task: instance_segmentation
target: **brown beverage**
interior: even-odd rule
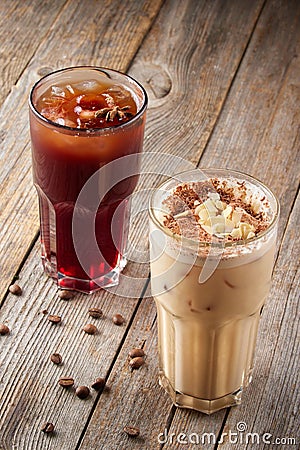
[[[241,173],[223,170],[206,170],[198,182],[199,171],[180,175],[162,185],[153,195],[150,206],[151,272],[152,293],[157,304],[159,343],[160,369],[159,377],[161,385],[165,388],[177,406],[195,409],[209,414],[222,408],[240,403],[242,390],[251,382],[254,351],[261,310],[268,295],[273,265],[278,214],[278,204],[272,193],[258,181]]]
[[[57,280],[60,287],[87,292],[117,284],[119,274],[126,262],[126,246],[130,213],[130,197],[137,183],[142,149],[147,99],[144,89],[133,79],[116,71],[92,67],[77,67],[54,72],[39,80],[33,88],[30,97],[30,124],[32,148],[33,176],[39,199],[42,253],[42,259],[46,273]],[[73,228],[74,210],[79,194],[86,184],[99,171],[96,192],[87,198],[84,204],[80,204],[80,214],[88,220],[94,220],[94,233],[98,249],[92,245],[92,241],[83,221],[80,233],[75,237],[84,256],[78,255],[78,250],[74,244]],[[120,181],[113,186],[111,169],[108,163],[118,160],[117,169]],[[137,175],[126,176],[128,168],[127,155],[137,155],[129,161],[134,165],[132,173]]]

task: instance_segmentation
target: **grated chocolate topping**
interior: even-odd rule
[[[254,237],[269,227],[269,221],[265,209],[270,207],[264,196],[258,197],[247,187],[245,182],[222,180],[214,178],[210,180],[179,184],[163,203],[170,213],[164,216],[163,225],[176,235],[182,235],[187,238],[204,242],[211,242],[213,236],[229,241],[244,241]]]

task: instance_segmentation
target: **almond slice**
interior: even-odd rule
[[[234,239],[240,239],[242,238],[242,234],[240,229],[238,228],[234,228],[230,234]]]
[[[211,199],[215,204],[215,202],[220,200],[220,195],[216,192],[209,192],[208,195],[209,199]]]
[[[197,205],[195,209],[195,215],[199,215],[200,212],[204,210],[205,211],[206,209],[204,203]]]
[[[236,210],[235,209],[232,213],[231,218],[232,222],[233,222],[235,227],[238,227],[240,223],[243,213],[243,212]]]
[[[242,238],[246,240],[249,233],[249,232],[254,231],[254,229],[250,224],[243,222],[241,222],[239,226],[239,229],[241,230]]]
[[[216,207],[221,211],[225,210],[227,205],[225,204],[227,203],[220,201],[222,200],[217,200],[215,203]]]
[[[218,210],[215,205],[213,201],[211,199],[207,199],[204,203],[205,207],[206,207],[210,214],[217,215],[218,211]]]
[[[259,213],[260,209],[260,202],[256,200],[254,200],[251,205],[252,210],[255,214]]]
[[[201,225],[201,226],[208,234],[212,235],[213,233],[212,228],[210,226],[206,225]]]
[[[222,212],[222,215],[226,218],[228,218],[231,214],[233,210],[232,206],[228,205]]]
[[[175,215],[174,214],[174,219],[178,219],[179,218],[188,216],[190,213],[191,215],[191,211],[190,210],[186,210],[182,212]]]
[[[205,209],[203,210],[201,210],[198,215],[201,221],[205,222],[204,223],[208,221],[210,216],[209,215],[208,211]]]

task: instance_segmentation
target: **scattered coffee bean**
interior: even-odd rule
[[[0,323],[0,335],[5,335],[9,334],[10,330],[8,326],[2,323]]]
[[[61,377],[58,382],[59,384],[60,385],[64,387],[70,387],[74,385],[74,379],[70,377]]]
[[[90,393],[90,391],[88,387],[86,386],[81,386],[77,387],[75,392],[78,398],[79,397],[80,399],[84,399],[88,397]]]
[[[75,295],[74,291],[66,290],[63,290],[59,291],[58,295],[61,299],[66,300],[68,300],[74,297]]]
[[[41,427],[41,431],[43,431],[45,433],[52,433],[54,430],[54,426],[53,424],[49,422],[45,422]]]
[[[13,285],[9,286],[9,291],[14,295],[20,296],[22,294],[22,290],[20,286],[17,284],[11,284]]]
[[[94,389],[98,391],[102,390],[104,387],[106,382],[104,378],[98,378],[93,382],[94,383],[90,386]]]
[[[58,365],[62,363],[62,358],[60,354],[56,353],[55,353],[53,354],[52,354],[50,358],[53,363]]]
[[[123,324],[125,321],[124,317],[120,314],[116,314],[113,316],[113,320],[114,324],[118,325],[118,326]]]
[[[145,355],[145,353],[143,349],[141,348],[133,348],[129,353],[129,357],[131,358],[140,357],[144,357]]]
[[[52,323],[56,324],[61,322],[61,317],[57,315],[48,315],[48,320]]]
[[[124,430],[125,433],[131,437],[135,437],[139,436],[140,432],[140,429],[137,427],[129,426],[125,426],[123,430]]]
[[[92,317],[97,319],[103,316],[103,313],[101,309],[97,308],[90,308],[89,311],[89,315]]]
[[[129,362],[129,366],[133,369],[139,369],[145,362],[144,358],[142,357],[133,357]]]
[[[83,331],[88,334],[92,335],[96,333],[97,331],[97,327],[95,325],[88,323],[90,324],[86,324],[83,328]]]
[[[45,309],[41,311],[43,313],[41,314],[47,315],[48,314],[48,310]]]

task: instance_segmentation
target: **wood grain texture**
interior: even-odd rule
[[[295,443],[287,448],[296,448],[299,437],[300,420],[297,406],[300,400],[299,385],[299,308],[300,269],[299,260],[300,248],[299,241],[296,237],[300,224],[300,199],[299,194],[290,218],[281,247],[281,251],[275,267],[271,292],[262,316],[258,337],[258,343],[254,367],[253,380],[245,393],[242,405],[238,408],[232,408],[224,429],[224,434],[229,431],[236,432],[238,422],[242,421],[246,423],[246,432],[259,434],[261,443],[265,432],[271,435],[267,437],[271,443],[275,443],[275,438],[295,438]],[[241,436],[242,441],[238,448],[245,449],[251,448],[245,440],[245,436]],[[233,447],[226,436],[222,448],[229,450]]]
[[[22,2],[24,17],[18,19],[25,38],[18,45],[18,61],[5,70],[4,101],[0,110],[1,135],[0,204],[0,232],[1,296],[0,321],[11,327],[11,334],[0,337],[0,450],[66,450],[194,448],[174,441],[179,434],[235,432],[238,421],[245,421],[248,430],[262,434],[269,432],[275,437],[294,436],[300,427],[297,412],[297,347],[299,340],[299,323],[296,319],[299,285],[298,244],[296,232],[299,228],[299,199],[295,201],[299,173],[299,59],[295,54],[299,44],[299,7],[297,1],[282,2],[272,0],[213,2],[203,0],[129,1],[70,0],[65,2],[54,1],[49,9],[37,9],[35,21],[41,20],[46,28],[38,36],[39,46],[31,39],[32,30],[27,29],[26,2]],[[200,166],[227,166],[253,173],[274,188],[283,203],[279,238],[285,237],[279,249],[272,290],[262,318],[253,384],[247,389],[241,406],[208,417],[196,412],[175,409],[157,381],[156,314],[147,283],[148,272],[147,223],[146,209],[150,188],[169,172],[182,170],[200,162]],[[42,273],[38,244],[27,254],[38,228],[36,196],[32,186],[30,168],[30,150],[27,117],[27,97],[29,88],[41,75],[61,66],[92,63],[127,70],[146,86],[150,99],[144,149],[151,155],[144,160],[143,170],[154,173],[142,176],[136,205],[137,215],[131,231],[132,260],[126,268],[120,286],[110,293],[101,291],[89,296],[78,294],[70,302],[59,299],[55,284]],[[98,376],[106,376],[109,389],[98,395],[93,390],[86,400],[77,399],[73,389],[65,390],[56,384],[60,376],[74,376],[76,385],[89,384]],[[128,351],[135,346],[144,346],[148,358],[140,370],[131,372],[128,366]],[[21,265],[19,283],[23,289],[23,296],[5,295],[9,283]],[[141,433],[137,439],[131,439],[122,431],[125,425],[139,426]],[[55,423],[55,432],[51,437],[40,432],[40,426],[45,420]],[[0,8],[10,5],[9,25],[13,24],[13,14],[21,1],[1,2]],[[103,319],[91,319],[87,313],[89,307],[100,307],[104,313]],[[81,329],[89,321],[98,327],[97,335],[88,336]],[[61,325],[52,325],[43,310],[62,316]],[[55,367],[49,358],[54,351],[62,354],[64,364]],[[126,319],[124,326],[118,327],[111,320],[114,313],[121,313]],[[160,445],[158,437],[167,428],[169,441]],[[233,448],[227,439],[219,448]],[[216,448],[212,442],[203,448]],[[139,279],[135,287],[132,281],[133,277]],[[19,82],[10,90],[9,83]],[[254,448],[241,443],[240,448]],[[55,19],[51,14],[56,7]]]
[[[37,245],[24,266],[18,281],[23,290],[22,296],[18,297],[9,294],[1,310],[1,321],[7,324],[11,331],[9,335],[1,337],[0,398],[0,424],[2,448],[6,450],[14,448],[23,449],[32,448],[74,449],[98,395],[93,389],[89,398],[83,401],[76,397],[73,389],[66,390],[57,384],[60,376],[72,376],[75,380],[75,385],[90,385],[98,377],[107,377],[123,339],[126,335],[136,308],[136,300],[128,298],[124,300],[103,291],[95,293],[91,296],[77,294],[72,300],[66,301],[58,298],[56,285],[43,274],[39,259],[39,249]],[[151,328],[153,318],[148,314],[150,305],[144,316],[145,321],[131,346],[141,346],[147,339],[147,330]],[[51,440],[40,431],[41,424],[47,420],[55,424],[56,434]],[[103,318],[93,320],[88,314],[89,307],[99,307],[103,312]],[[87,335],[82,329],[86,323],[93,323],[99,331],[94,335]],[[57,366],[50,361],[50,354],[58,352],[63,359],[63,365]],[[125,318],[125,323],[121,326],[114,325],[112,318],[117,312]],[[47,318],[48,314],[59,315],[62,319],[60,324],[51,324]],[[123,369],[130,376],[127,358],[123,353],[121,360]],[[108,382],[113,390],[118,388],[110,378]],[[156,354],[151,363],[154,371],[157,359]],[[105,392],[105,400],[110,393]],[[138,391],[139,384],[135,386]]]
[[[262,1],[246,1],[216,2],[191,0],[183,2],[169,0],[165,4],[130,69],[130,73],[139,79],[147,89],[150,99],[145,150],[150,148],[154,151],[176,154],[196,164],[202,153],[219,115],[242,58],[263,5]]]
[[[215,165],[229,167],[247,172],[259,178],[273,189],[278,196],[281,203],[281,234],[298,188],[300,167],[299,146],[300,135],[299,130],[300,117],[299,112],[300,90],[299,80],[300,60],[298,53],[300,42],[300,4],[296,1],[283,2],[269,1],[266,5],[257,24],[254,34],[230,91],[217,125],[214,130],[205,152],[200,161],[200,167]]]
[[[17,1],[5,0],[0,1],[0,40],[1,44],[0,59],[0,81],[1,85],[0,94],[0,106],[18,80],[40,44],[41,41],[45,39],[49,29],[63,8],[66,1],[55,1],[47,0],[43,1],[37,0],[21,0]]]
[[[158,362],[157,346],[156,311],[153,299],[149,298],[142,301],[109,379],[112,389],[112,397],[101,397],[94,412],[83,440],[80,446],[80,450],[96,450],[100,448],[107,448],[106,442],[110,442],[109,449],[159,449],[162,444],[167,444],[170,423],[174,415],[180,417],[181,431],[187,431],[186,425],[191,417],[194,427],[194,431],[200,433],[200,430],[210,429],[218,436],[225,413],[224,411],[217,414],[212,418],[198,413],[181,410],[175,411],[168,396],[158,385],[157,360]],[[130,372],[128,368],[128,353],[130,349],[142,343],[146,353],[146,364],[137,371]],[[140,435],[138,439],[129,438],[123,431],[123,427],[127,425],[136,426],[140,428]],[[172,448],[176,441],[172,445],[163,448]],[[206,447],[213,449],[213,445]]]

